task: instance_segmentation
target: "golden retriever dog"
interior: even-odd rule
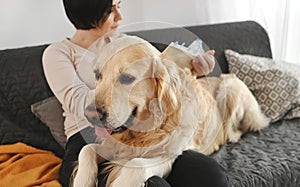
[[[143,186],[146,180],[155,175],[165,178],[171,170],[173,162],[185,149],[192,149],[208,155],[218,150],[220,146],[228,142],[237,142],[243,134],[249,131],[258,131],[267,126],[269,121],[262,113],[256,100],[243,82],[231,74],[224,74],[219,77],[209,77],[196,79],[188,68],[180,68],[173,59],[169,59],[149,43],[136,37],[128,36],[116,40],[103,49],[102,53],[95,65],[96,82],[95,101],[86,110],[86,118],[94,125],[96,134],[99,138],[99,144],[91,144],[83,147],[79,155],[77,171],[74,175],[73,186],[93,186],[97,185],[98,163],[108,159],[107,168],[108,173],[107,186],[120,187],[136,187]]]

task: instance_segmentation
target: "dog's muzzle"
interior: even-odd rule
[[[85,116],[92,125],[101,127],[105,127],[104,124],[105,119],[106,121],[107,116],[107,112],[102,108],[97,108],[93,105],[89,105],[85,110],[84,115],[85,113]]]
[[[118,127],[113,129],[111,127],[114,125],[107,123],[108,114],[104,108],[97,108],[93,105],[91,105],[87,107],[84,114],[85,114],[85,116],[92,125],[96,127],[94,128],[99,131],[104,129],[106,130],[106,133],[110,134],[119,133],[124,131],[132,126],[134,118],[135,118],[137,111],[137,107],[133,110],[131,114],[128,118],[126,122],[122,125]]]

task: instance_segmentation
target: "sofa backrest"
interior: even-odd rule
[[[42,54],[47,45],[42,45],[42,46],[19,48],[20,49],[9,49],[0,51],[0,128],[0,144],[7,144],[19,142],[23,142],[36,147],[53,151],[58,155],[62,155],[62,149],[53,139],[47,127],[37,118],[32,114],[30,105],[34,103],[53,95],[45,79],[42,67]]]
[[[24,121],[31,123],[32,119],[23,113],[31,112],[29,107],[33,103],[50,96],[52,93],[49,88],[44,76],[41,61],[43,52],[46,47],[46,45],[43,46],[29,47],[24,48],[4,50],[0,51],[0,65],[1,69],[0,74],[0,92],[1,96],[0,101],[0,109],[6,111],[9,116],[18,123],[24,123]]]
[[[129,34],[139,36],[157,45],[160,50],[163,50],[170,42],[175,41],[184,42],[188,45],[191,42],[198,37],[206,44],[208,48],[213,49],[216,51],[215,57],[218,63],[220,68],[216,65],[215,71],[210,75],[218,75],[222,72],[228,72],[228,65],[225,58],[224,51],[226,49],[231,49],[240,53],[244,53],[263,57],[267,57],[272,58],[272,55],[269,38],[266,32],[262,26],[257,23],[253,21],[245,21],[243,22],[237,22],[216,24],[195,26],[177,28],[173,28],[150,30],[143,31],[129,32]]]

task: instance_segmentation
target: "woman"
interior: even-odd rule
[[[78,154],[83,146],[96,141],[93,128],[84,116],[84,110],[87,106],[94,98],[94,77],[92,69],[92,63],[97,53],[101,52],[101,48],[117,37],[121,37],[123,35],[112,34],[118,27],[118,22],[123,19],[120,10],[120,0],[63,0],[64,6],[67,16],[76,29],[75,35],[60,42],[54,43],[45,50],[43,57],[43,64],[45,75],[50,87],[55,95],[62,104],[64,110],[65,120],[65,131],[68,140],[60,172],[60,180],[63,186],[69,186],[69,180],[74,167],[73,164],[78,158]],[[191,151],[187,151],[174,162],[173,170],[166,180],[155,176],[146,181],[147,186],[199,186],[200,184],[204,186],[216,186],[220,187],[229,185],[225,171],[212,159],[201,154]],[[213,60],[214,51],[210,50],[203,57],[199,57],[200,66],[197,62],[191,62],[198,75],[202,75],[211,72],[214,66],[214,60]],[[104,175],[99,175],[99,186],[104,186],[105,182]]]

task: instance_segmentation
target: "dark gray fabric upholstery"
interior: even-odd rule
[[[248,133],[242,137],[242,139],[237,143],[224,145],[217,153],[212,155],[228,172],[233,186],[240,187],[300,187],[300,181],[300,119],[296,119],[292,120],[287,120],[278,122],[271,124],[268,128],[264,129],[259,133]]]
[[[63,156],[63,150],[53,138],[47,127],[32,114],[30,106],[34,103],[53,95],[49,88],[44,76],[41,61],[42,53],[47,45],[31,47],[5,50],[0,51],[0,100],[0,144],[10,144],[18,142],[23,142],[38,148],[49,150],[54,152],[59,156]]]

